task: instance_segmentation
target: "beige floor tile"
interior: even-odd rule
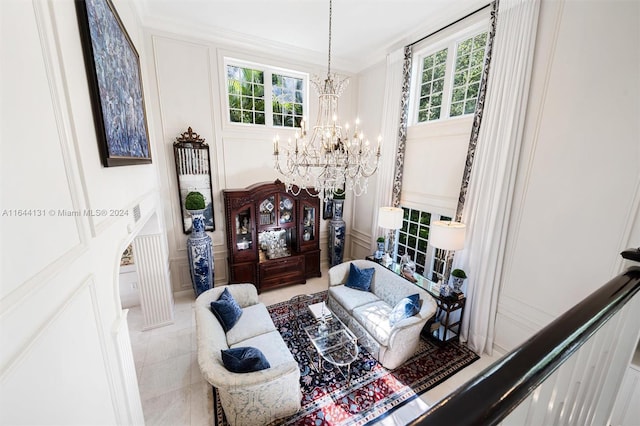
[[[202,380],[202,381],[191,385],[191,426],[211,426],[213,423],[213,401],[212,388],[210,384]]]
[[[142,402],[145,421],[146,426],[168,426],[189,425],[191,421],[191,387],[187,386],[179,389],[164,393],[160,395],[145,399]]]
[[[192,357],[191,353],[185,354],[152,364],[147,363],[143,367],[139,383],[141,398],[146,399],[158,396],[168,392],[187,387],[191,384],[191,371]]]

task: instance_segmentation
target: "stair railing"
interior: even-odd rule
[[[518,425],[553,425],[562,424],[589,425],[607,425],[622,379],[638,342],[640,331],[640,267],[633,266],[601,287],[518,347],[490,366],[414,420],[410,425],[492,425],[500,423]],[[640,253],[633,249],[623,252],[623,257],[633,260],[640,258]]]

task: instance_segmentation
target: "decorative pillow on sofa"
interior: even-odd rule
[[[242,310],[226,287],[225,289],[217,301],[213,301],[210,305],[213,313],[219,321],[225,332],[228,332],[237,322],[242,314]]]
[[[237,373],[245,373],[263,370],[271,367],[270,366],[263,353],[257,348],[251,347],[238,347],[225,350],[221,350],[222,361],[227,370]]]
[[[367,268],[361,269],[353,263],[350,263],[350,270],[347,281],[345,286],[351,288],[364,291],[369,291],[375,270],[374,268]]]
[[[408,318],[417,314],[420,310],[420,303],[419,294],[414,294],[404,298],[398,302],[391,312],[389,319],[390,325],[393,326],[397,323],[403,319]]]

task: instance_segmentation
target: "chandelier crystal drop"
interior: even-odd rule
[[[354,128],[350,129],[348,123],[343,128],[338,119],[338,99],[348,84],[348,78],[341,79],[337,74],[331,72],[331,38],[332,0],[329,0],[329,35],[328,66],[326,79],[315,76],[312,83],[318,95],[319,105],[317,121],[308,135],[307,124],[303,118],[293,140],[289,139],[286,143],[282,143],[277,135],[273,142],[275,169],[282,175],[287,190],[297,196],[303,189],[309,194],[327,199],[346,190],[352,191],[354,195],[358,196],[366,192],[368,180],[377,170],[379,164],[381,137],[378,137],[376,147],[372,146],[359,128],[359,121],[356,119]]]

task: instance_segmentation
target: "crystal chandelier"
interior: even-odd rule
[[[358,196],[366,192],[368,178],[376,172],[379,162],[381,137],[378,137],[377,146],[373,148],[358,127],[360,122],[356,120],[354,130],[350,131],[348,123],[343,128],[338,119],[338,99],[348,84],[348,78],[342,79],[331,71],[331,38],[332,0],[329,0],[329,34],[328,67],[326,79],[315,76],[312,82],[319,98],[319,107],[317,121],[308,138],[306,121],[302,119],[300,128],[296,130],[294,141],[289,140],[282,146],[278,135],[273,139],[275,168],[282,176],[287,190],[297,196],[303,188],[310,195],[331,199],[337,193],[342,193],[346,189]]]

